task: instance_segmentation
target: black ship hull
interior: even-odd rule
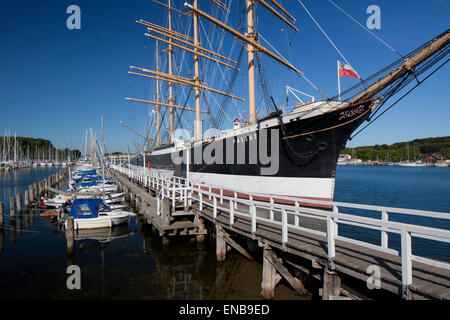
[[[371,101],[361,105],[345,107],[308,117],[303,112],[293,113],[286,117],[275,117],[261,121],[255,125],[241,128],[223,136],[205,140],[201,143],[186,145],[181,147],[173,145],[153,150],[149,160],[149,166],[161,174],[187,177],[195,185],[209,184],[223,188],[225,194],[240,190],[257,194],[262,198],[266,195],[276,195],[328,201],[333,199],[335,173],[339,153],[344,147],[352,132],[369,117],[371,110]]]

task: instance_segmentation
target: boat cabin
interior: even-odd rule
[[[109,211],[111,210],[109,206],[105,203],[103,199],[96,198],[92,199],[76,199],[73,203],[69,215],[70,217],[74,217],[76,219],[80,219],[97,218],[99,215],[99,213]]]

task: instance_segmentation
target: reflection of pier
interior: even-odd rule
[[[186,243],[181,243],[173,240],[170,244],[161,241],[155,228],[144,223],[141,227],[141,232],[146,245],[153,255],[157,262],[160,275],[160,282],[163,289],[163,296],[168,299],[190,299],[201,300],[207,298],[207,293],[205,289],[208,285],[201,282],[205,280],[205,276],[202,272],[202,267],[205,266],[208,253],[204,250],[203,246],[195,246],[195,242],[190,244],[189,250],[186,250]]]

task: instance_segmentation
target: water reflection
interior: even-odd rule
[[[127,237],[136,233],[136,230],[130,230],[128,225],[120,225],[112,228],[94,229],[78,230],[74,231],[74,240],[80,241],[81,240],[96,240],[101,243],[107,243],[113,241],[113,240]]]
[[[206,298],[204,286],[208,286],[203,269],[208,268],[207,262],[208,253],[203,246],[196,246],[194,242],[189,242],[188,238],[184,237],[180,239],[172,238],[169,245],[165,245],[155,230],[149,225],[141,225],[141,231],[146,247],[151,253],[156,260],[157,264],[156,270],[158,274],[160,288],[161,298],[183,300],[190,299],[201,300]]]

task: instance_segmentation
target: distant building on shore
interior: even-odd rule
[[[352,157],[348,154],[339,154],[339,159],[344,160],[350,160]]]
[[[446,160],[444,156],[440,154],[430,154],[425,157],[424,162],[428,165],[439,165],[446,164]]]

